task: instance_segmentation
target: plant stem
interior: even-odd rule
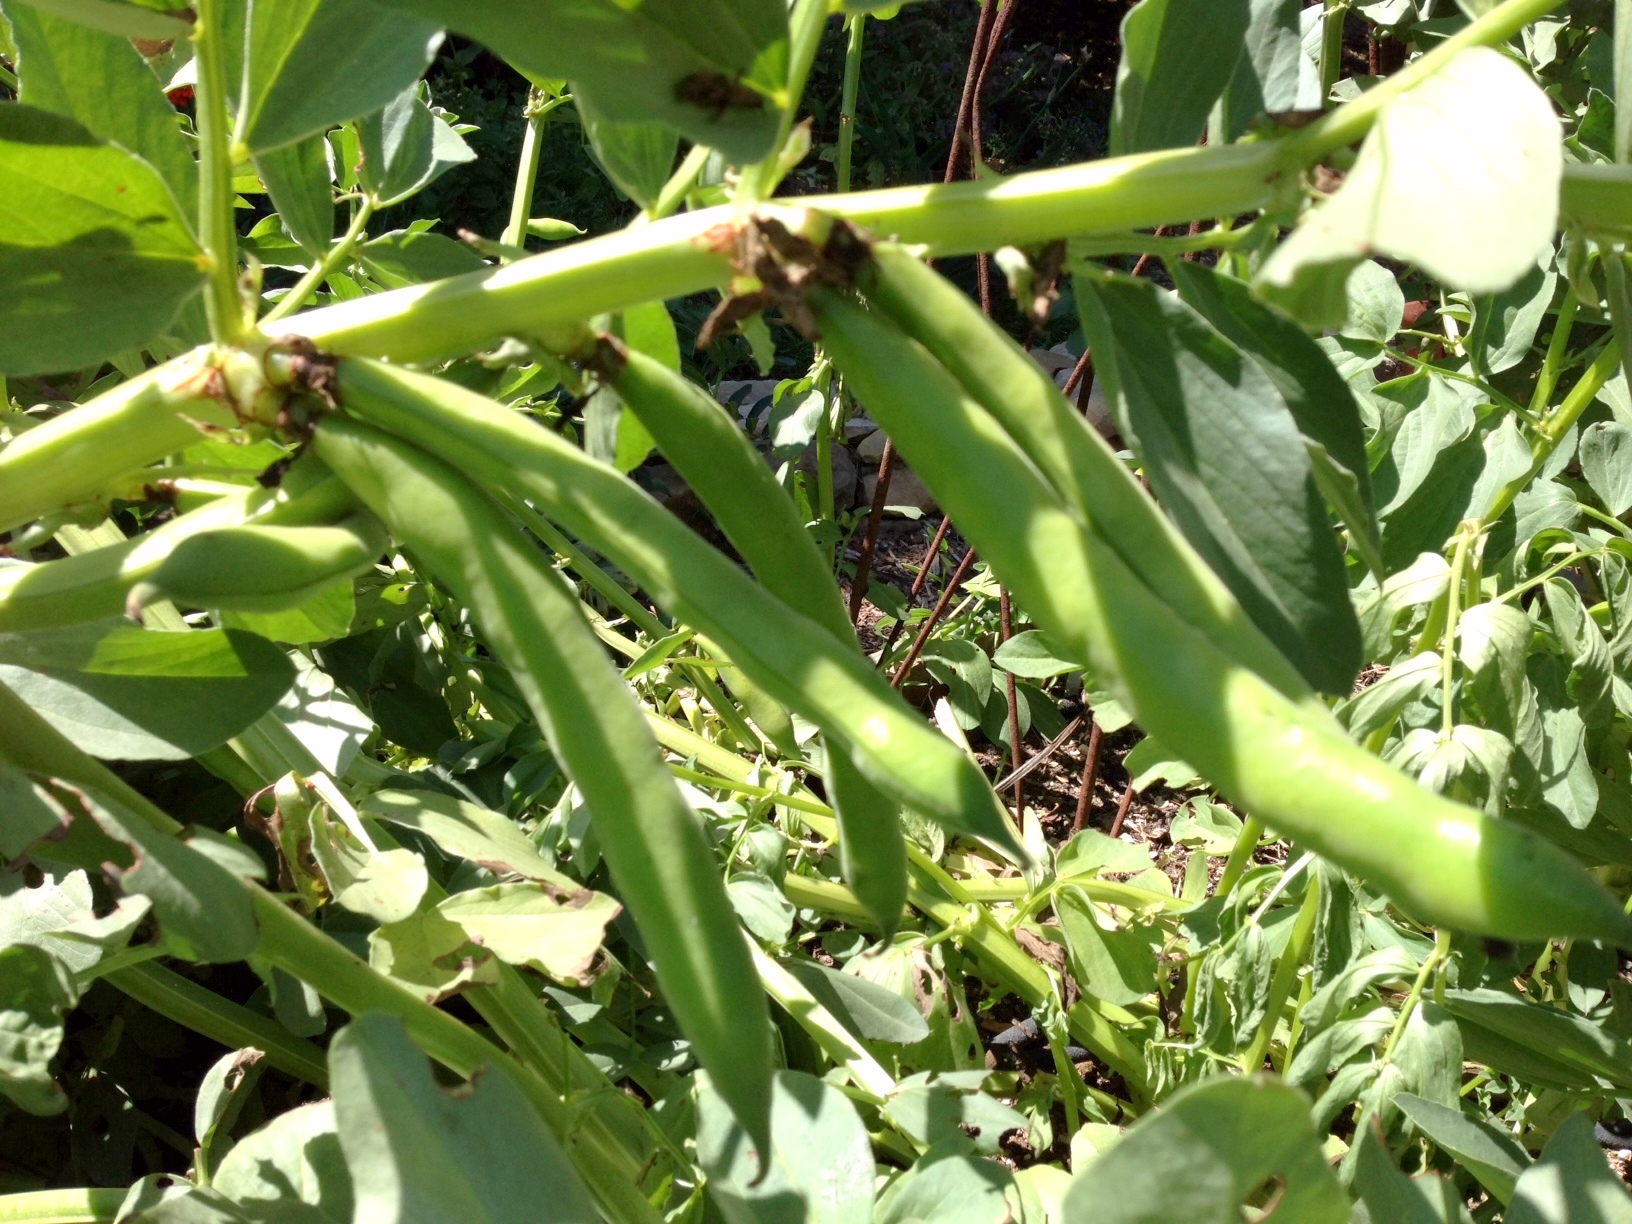
[[[867,19],[865,11],[850,15],[846,20],[849,35],[843,76],[837,157],[837,190],[841,193],[850,191],[852,180],[852,158],[863,46]]]
[[[1499,518],[1542,469],[1563,438],[1621,366],[1619,345],[1607,343],[1559,406],[1536,430],[1536,437],[1532,444],[1533,461],[1528,471],[1508,484],[1498,494],[1483,521],[1492,522]]]
[[[1397,1044],[1420,1001],[1427,982],[1434,972],[1450,955],[1450,936],[1448,931],[1438,929],[1434,949],[1425,960],[1416,978],[1386,1041],[1382,1055],[1382,1063],[1386,1065],[1391,1062]]]
[[[500,239],[505,245],[520,248],[524,245],[540,161],[542,128],[547,112],[541,113],[542,94],[536,89],[530,89],[526,106],[526,119],[509,219]]]
[[[1448,740],[1454,728],[1455,639],[1461,608],[1462,589],[1470,543],[1483,531],[1479,525],[1468,523],[1458,529],[1447,591],[1446,621],[1442,649],[1442,736]]]
[[[295,312],[313,296],[324,282],[352,253],[357,244],[366,234],[366,230],[377,206],[374,196],[366,196],[361,200],[346,232],[296,284],[263,318],[260,325],[263,329]]]
[[[224,61],[222,50],[222,24],[223,0],[198,0],[192,38],[197,71],[196,110],[200,152],[199,237],[210,269],[205,299],[212,337],[217,344],[234,344],[245,331],[244,312],[238,289],[237,240]]]
[[[875,1104],[881,1104],[895,1092],[896,1083],[871,1054],[805,987],[790,971],[767,955],[756,944],[751,947],[755,966],[766,992],[808,1033],[823,1051],[848,1073],[855,1085]]]
[[[1579,306],[1578,298],[1573,288],[1567,288],[1558,310],[1554,327],[1529,407],[1532,415],[1539,418],[1546,411],[1562,371]]]
[[[743,175],[741,200],[755,202],[769,198],[775,190],[781,157],[794,125],[798,107],[815,58],[828,17],[828,0],[796,0],[788,15],[790,31],[790,62],[787,92],[777,138],[769,155],[756,168],[757,172]]]
[[[1231,893],[1245,871],[1263,833],[1263,824],[1254,817],[1249,816],[1244,819],[1242,828],[1227,860],[1215,891],[1215,896],[1226,897]]]
[[[267,1064],[319,1088],[327,1088],[327,1069],[323,1052],[309,1042],[293,1037],[280,1025],[234,1003],[157,964],[141,964],[112,971],[102,976],[112,985],[155,1012],[231,1049],[254,1047],[265,1052]]]
[[[37,1191],[0,1196],[0,1224],[111,1224],[119,1212],[128,1191],[120,1189],[87,1189],[78,1188]]]
[[[694,145],[665,184],[646,215],[647,220],[654,221],[668,217],[678,210],[706,166],[712,151],[707,145]]]
[[[722,227],[741,225],[742,213],[732,204],[671,217],[560,248],[510,265],[329,306],[300,315],[280,330],[307,336],[328,352],[415,361],[472,351],[520,328],[543,330],[643,302],[683,296],[721,284],[731,273],[729,244],[721,245]],[[928,247],[934,255],[966,253],[1003,245],[1031,246],[1069,233],[1125,231],[1202,216],[1233,215],[1257,210],[1272,200],[1278,148],[1266,143],[1210,149],[1167,150],[976,182],[904,187],[812,199],[824,213]],[[810,216],[805,209],[770,205],[764,211],[798,228]]]
[[[1321,903],[1321,876],[1314,872],[1310,878],[1303,903],[1295,920],[1288,944],[1277,966],[1271,982],[1264,1017],[1246,1053],[1242,1056],[1241,1067],[1245,1073],[1251,1074],[1261,1069],[1280,1016],[1296,982],[1299,969],[1309,950]]]
[[[1354,143],[1365,135],[1381,110],[1390,102],[1434,74],[1460,52],[1473,46],[1494,46],[1506,42],[1527,25],[1559,7],[1560,0],[1506,0],[1409,65],[1282,143],[1287,165],[1310,165],[1334,151]],[[1347,8],[1347,0],[1329,0],[1328,9]]]

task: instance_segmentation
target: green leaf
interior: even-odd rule
[[[79,996],[68,969],[48,953],[38,947],[19,945],[0,948],[0,1093],[30,1114],[46,1116],[63,1112],[70,1102],[51,1076],[49,1066],[63,1039],[63,1018]]]
[[[66,822],[65,815],[54,799],[25,774],[4,760],[0,760],[0,858],[15,859],[34,841],[59,830]]]
[[[47,874],[39,885],[13,888],[13,883],[0,884],[0,947],[28,944],[49,952],[75,975],[91,971],[105,956],[124,948],[151,907],[146,897],[123,897],[111,912],[101,918],[94,913],[91,886],[85,872],[73,870],[59,882]]]
[[[127,37],[84,26],[55,13],[26,4],[13,4],[8,11],[17,50],[22,103],[77,121],[97,138],[118,145],[147,161],[166,180],[179,207],[189,208],[197,197],[196,163],[182,135],[176,113],[156,77]]]
[[[1632,1224],[1632,1195],[1610,1168],[1594,1137],[1592,1122],[1585,1114],[1576,1113],[1561,1125],[1534,1164],[1518,1178],[1504,1224]]]
[[[1221,275],[1199,263],[1175,261],[1171,269],[1180,298],[1228,339],[1256,361],[1278,390],[1305,440],[1319,445],[1342,472],[1354,478],[1368,516],[1371,508],[1370,475],[1359,408],[1352,391],[1323,350],[1293,318],[1254,296],[1246,283]]]
[[[297,607],[275,612],[221,612],[217,614],[221,627],[243,631],[285,645],[303,645],[340,639],[347,636],[355,613],[353,582],[349,577],[332,584]]]
[[[100,794],[80,794],[92,819],[105,834],[130,848],[133,865],[112,874],[122,893],[144,895],[151,901],[169,951],[192,960],[215,963],[246,960],[258,946],[259,936],[249,893],[240,873],[222,864],[231,848],[249,860],[240,866],[260,865],[254,855],[217,834],[201,831],[187,842],[153,829],[141,816],[124,813],[116,804]]]
[[[1301,20],[1302,0],[1251,0],[1251,19],[1245,34],[1245,48],[1222,99],[1223,139],[1234,141],[1261,115],[1320,108],[1322,99],[1317,63],[1304,52]]]
[[[284,230],[314,260],[327,251],[334,238],[335,212],[331,147],[324,133],[319,133],[255,155],[254,163],[272,201]]]
[[[944,1143],[963,1143],[971,1139],[978,1155],[994,1157],[1001,1151],[1001,1136],[1010,1131],[1027,1127],[1028,1121],[1024,1115],[984,1092],[969,1090],[946,1076],[931,1082],[905,1086],[889,1099],[885,1109],[888,1120],[920,1146],[933,1148]]]
[[[649,0],[637,5],[615,0],[541,0],[521,6],[506,0],[388,0],[392,7],[434,20],[483,43],[533,78],[570,78],[574,97],[615,122],[659,122],[746,165],[772,152],[787,86],[788,22],[784,0]]]
[[[475,159],[476,155],[457,132],[422,100],[417,82],[402,92],[382,109],[365,117],[359,124],[362,157],[359,176],[364,190],[377,197],[380,207],[396,204],[418,192],[448,170]]]
[[[1358,1201],[1350,1224],[1472,1224],[1454,1184],[1434,1173],[1422,1174],[1414,1178],[1407,1177],[1395,1164],[1373,1125],[1362,1132],[1357,1143],[1353,1188]]]
[[[1265,264],[1259,278],[1270,290],[1287,291],[1304,271],[1327,265],[1350,266],[1373,251],[1418,265],[1433,278],[1477,294],[1507,290],[1552,251],[1563,162],[1557,119],[1551,102],[1525,71],[1493,48],[1467,48],[1416,87],[1389,103],[1376,121],[1342,187],[1306,218]]]
[[[21,0],[21,2],[67,20],[110,34],[129,39],[171,40],[187,38],[191,33],[191,23],[183,17],[154,12],[149,8],[108,0]]]
[[[596,160],[618,191],[645,209],[655,203],[674,169],[679,137],[673,128],[661,123],[645,122],[616,122],[602,116],[586,98],[574,99],[582,126]]]
[[[412,1044],[399,1017],[378,1013],[358,1017],[335,1037],[328,1055],[336,1126],[353,1185],[357,1221],[459,1221],[463,1224],[591,1224],[599,1218],[589,1194],[559,1143],[503,1069],[495,1066],[460,1090],[448,1092],[437,1083],[427,1059]]]
[[[183,759],[219,746],[270,710],[290,687],[295,671],[284,654],[265,640],[235,630],[149,631],[118,623],[94,623],[69,629],[0,637],[0,681],[26,700],[81,749],[106,759]]]
[[[1409,1093],[1402,1093],[1394,1098],[1394,1103],[1419,1130],[1472,1174],[1491,1195],[1504,1204],[1511,1201],[1517,1180],[1531,1163],[1530,1157],[1512,1136],[1486,1119]]]
[[[337,822],[330,822],[320,810],[313,813],[310,849],[335,901],[348,910],[367,916],[383,926],[404,921],[415,913],[429,886],[429,876],[422,857],[407,848],[371,851],[357,843]]]
[[[380,109],[414,84],[429,65],[443,37],[438,26],[368,0],[251,0],[248,18],[248,46],[234,140],[255,153],[283,146]]]
[[[1145,847],[1109,837],[1095,829],[1083,828],[1059,851],[1056,862],[1056,876],[1062,880],[1101,873],[1138,873],[1151,869],[1152,863],[1149,852]]]
[[[1557,1066],[1562,1079],[1587,1086],[1598,1084],[1624,1089],[1632,1088],[1632,1046],[1601,1026],[1556,1009],[1529,1002],[1493,989],[1447,991],[1444,1006],[1455,1016],[1461,1028],[1468,1058],[1487,1063],[1497,1071],[1527,1077],[1536,1073],[1522,1066],[1508,1073],[1510,1062],[1504,1055],[1508,1047],[1516,1047],[1534,1059]],[[1487,1041],[1487,1035],[1497,1037],[1499,1042]]]
[[[212,1176],[211,1187],[233,1201],[255,1224],[351,1224],[354,1217],[353,1186],[336,1127],[334,1102],[326,1100],[296,1107],[234,1144]]]
[[[121,350],[136,348],[163,331],[205,279],[200,254],[165,182],[153,168],[125,150],[101,143],[77,123],[22,104],[0,105],[0,283],[8,287],[0,299],[0,374],[52,373],[92,365]]]
[[[709,1199],[729,1224],[845,1224],[872,1219],[874,1162],[866,1129],[847,1096],[812,1076],[793,1071],[780,1071],[774,1077],[771,1119],[771,1150],[764,1161],[723,1100],[704,1079],[698,1090],[697,1153],[707,1174]]]
[[[372,967],[409,988],[426,1001],[433,1004],[473,984],[492,985],[498,981],[497,964],[491,955],[471,944],[463,928],[433,909],[418,912],[403,921],[379,927],[369,934],[369,960]]]
[[[562,892],[574,892],[581,886],[552,868],[521,829],[499,813],[451,796],[429,791],[384,791],[367,796],[360,808],[362,813],[426,836],[448,855],[483,866],[498,874],[511,873],[546,884]]]
[[[990,659],[994,665],[1011,674],[1029,679],[1043,680],[1082,670],[1080,666],[1062,657],[1058,647],[1040,630],[1026,630],[1001,643]]]
[[[1361,660],[1361,632],[1350,602],[1343,560],[1297,422],[1265,369],[1177,297],[1145,281],[1121,275],[1078,275],[1074,281],[1083,325],[1096,354],[1096,367],[1123,433],[1141,457],[1155,493],[1186,536],[1237,597],[1252,620],[1318,690],[1348,693]]]
[[[1122,24],[1122,55],[1118,69],[1110,132],[1111,156],[1194,145],[1204,130],[1210,112],[1236,70],[1252,15],[1248,0],[1142,0],[1129,11]]]
[[[1295,1090],[1268,1079],[1245,1077],[1214,1080],[1187,1088],[1170,1097],[1162,1110],[1142,1116],[1116,1145],[1078,1173],[1064,1203],[1063,1224],[1169,1224],[1180,1219],[1190,1224],[1232,1224],[1240,1219],[1240,1205],[1270,1176],[1284,1182],[1276,1213],[1310,1224],[1347,1224],[1350,1204],[1325,1162],[1310,1123],[1308,1099]]]
[[[680,349],[676,328],[665,304],[659,300],[623,310],[612,317],[610,331],[630,349],[652,358],[672,371],[680,371]],[[619,471],[627,473],[640,466],[655,449],[655,438],[637,414],[624,408],[610,387],[604,387],[594,401],[605,407],[617,406],[616,432],[612,450],[612,461]]]
[[[1618,517],[1632,507],[1632,430],[1614,421],[1601,421],[1588,426],[1581,436],[1579,447],[1579,461],[1584,475],[1589,485],[1611,515]]]
[[[794,907],[781,890],[769,878],[754,872],[743,872],[734,876],[726,883],[726,891],[739,919],[746,928],[760,939],[774,946],[786,943],[791,933],[796,914]]]
[[[608,895],[580,889],[562,899],[535,883],[503,884],[455,893],[437,906],[441,915],[460,926],[471,940],[509,964],[530,968],[566,985],[586,985],[594,976],[592,971],[605,938],[605,928],[623,908]]]
[[[1130,925],[1107,929],[1097,920],[1092,903],[1079,888],[1065,887],[1056,892],[1055,907],[1069,947],[1072,971],[1087,992],[1097,998],[1122,1006],[1136,1003],[1156,990],[1158,941],[1148,929]]]
[[[812,961],[790,959],[780,963],[855,1036],[861,1039],[910,1045],[929,1037],[930,1029],[919,1008],[897,992],[853,973],[831,969]]]
[[[483,270],[489,266],[470,246],[436,233],[411,230],[396,230],[371,240],[358,248],[359,257],[368,273],[387,288],[398,288]]]
[[[1014,1191],[1013,1175],[1003,1165],[968,1154],[968,1141],[944,1143],[930,1150],[903,1175],[892,1182],[882,1196],[874,1219],[876,1224],[1010,1224],[1016,1217],[1007,1196]]]
[[[1558,276],[1547,259],[1502,293],[1476,299],[1475,316],[1470,342],[1477,356],[1478,368],[1487,375],[1504,372],[1518,365],[1528,356],[1554,297]]]

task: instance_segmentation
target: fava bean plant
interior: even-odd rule
[[[937,185],[848,191],[867,25],[894,12],[859,0],[114,0],[0,0],[0,1221],[579,1221],[644,1222],[1629,1221],[1632,1199],[1603,1155],[1632,1115],[1632,399],[1622,367],[1632,350],[1632,4],[1624,0],[1139,0],[1125,16],[1106,159]],[[959,615],[936,625],[846,559],[877,532],[835,503],[830,442],[864,414],[979,556]],[[1076,694],[1100,735],[1136,726],[1135,787],[1164,778],[1177,807],[1165,847],[1083,826],[1062,841],[998,793],[969,736],[1036,753]],[[484,47],[530,83],[511,220],[497,236],[379,222],[475,154],[423,79],[448,31]],[[714,294],[698,348],[738,332],[767,369],[793,331],[815,348],[809,372],[778,387],[772,459],[702,379],[666,302]],[[610,234],[531,214],[547,125],[573,122],[638,219]],[[800,102],[824,32],[847,36],[836,193],[777,195],[813,147]],[[1109,442],[1020,342],[1070,332],[1112,419]],[[993,254],[1031,335],[1007,334],[932,261]],[[697,499],[707,533],[652,496],[634,474],[659,455]],[[859,641],[850,590],[886,608],[897,633]],[[928,667],[933,717],[901,695],[911,667]],[[1024,1],[985,0],[988,31]]]

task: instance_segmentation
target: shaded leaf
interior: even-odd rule
[[[1110,127],[1111,156],[1193,145],[1201,135],[1214,104],[1235,72],[1251,17],[1249,0],[1140,0],[1122,21],[1122,46]]]

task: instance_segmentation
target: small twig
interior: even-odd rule
[[[858,555],[849,602],[849,613],[853,626],[859,624],[859,618],[870,576],[877,539],[892,476],[895,452],[892,441],[886,440],[882,453],[877,483],[862,543]]]
[[[1000,792],[1032,774],[1058,751],[1078,730],[1082,724],[1085,716],[1079,715],[1070,721],[1062,731],[1024,764],[999,780],[994,786],[994,790]]]
[[[1119,837],[1126,817],[1131,807],[1136,792],[1131,779],[1122,796],[1115,816],[1108,835],[1113,838]]]
[[[964,556],[948,580],[936,606],[921,627],[906,657],[891,679],[891,687],[898,689],[908,673],[917,660],[934,629],[945,612],[955,592],[975,558],[975,551],[971,548]]]
[[[965,133],[968,129],[974,104],[974,95],[983,65],[988,39],[996,12],[996,0],[983,0],[972,45],[963,91],[955,124],[943,182],[952,183],[957,173]]]
[[[950,515],[944,515],[928,546],[910,589],[907,601],[909,607],[914,603],[923,590],[939,549],[951,526]],[[879,656],[879,666],[883,665],[904,627],[904,616],[893,625]]]
[[[1084,767],[1082,782],[1072,828],[1073,834],[1080,832],[1085,825],[1092,807],[1094,791],[1097,781],[1104,731],[1095,716],[1092,720]]]
[[[1023,821],[1024,805],[1024,779],[1019,774],[1022,758],[1018,712],[1018,697],[1016,679],[1012,672],[1005,672],[1005,681],[1011,769],[1015,775],[1012,782],[1015,814],[1017,822]],[[1000,587],[1000,628],[1002,641],[1006,642],[1012,638],[1012,605],[1007,587]],[[1009,8],[1004,9],[1005,14],[1012,8],[1012,0]]]

